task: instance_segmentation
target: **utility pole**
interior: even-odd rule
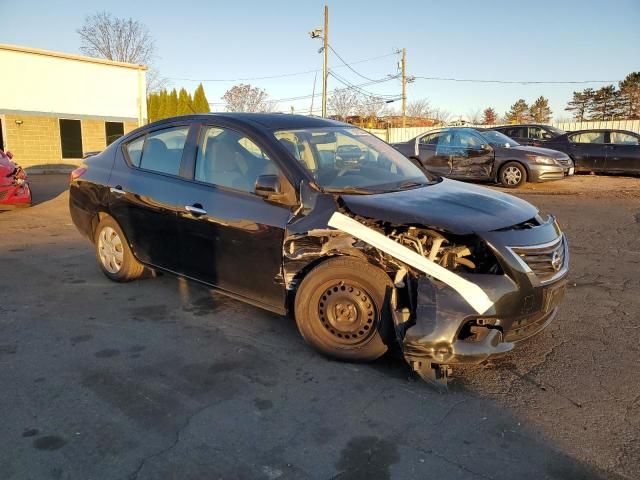
[[[322,105],[322,117],[325,118],[327,117],[327,92],[328,70],[328,40],[329,18],[329,12],[328,7],[326,4],[324,7],[324,18],[323,41],[323,51],[324,55],[323,70],[323,82]]]
[[[401,67],[402,75],[402,127],[405,128],[406,126],[406,98],[407,100],[406,91],[406,85],[407,81],[406,72],[406,48],[402,48],[402,53]]]

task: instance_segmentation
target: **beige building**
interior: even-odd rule
[[[22,166],[45,170],[55,167],[70,167],[79,163],[85,153],[102,150],[116,138],[144,124],[147,119],[145,66],[131,64],[17,46],[0,44],[0,64],[2,68],[0,75],[0,148],[12,151],[15,160]]]

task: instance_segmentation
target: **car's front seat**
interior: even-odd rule
[[[206,181],[210,183],[235,188],[240,188],[244,183],[244,176],[240,169],[237,157],[238,153],[224,140],[218,141],[213,140],[207,147],[205,155],[206,163],[206,169],[205,173]]]

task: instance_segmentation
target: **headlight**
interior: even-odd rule
[[[534,155],[532,155],[528,158],[532,160],[537,164],[550,165],[557,165],[557,163],[553,158],[544,156]]]

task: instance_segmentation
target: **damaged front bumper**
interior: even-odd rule
[[[551,222],[541,230],[543,240],[555,234],[555,239],[532,245],[523,245],[526,235],[521,232],[492,233],[488,241],[504,269],[503,275],[465,274],[464,278],[480,287],[491,298],[493,305],[485,312],[478,314],[461,295],[445,283],[426,276],[406,276],[406,281],[396,284],[391,298],[396,334],[406,360],[423,378],[440,382],[446,381],[448,366],[459,364],[475,364],[483,362],[491,356],[507,352],[514,348],[515,344],[540,332],[553,321],[565,292],[569,258],[566,239],[555,222]],[[521,243],[515,246],[507,246],[510,242]]]

